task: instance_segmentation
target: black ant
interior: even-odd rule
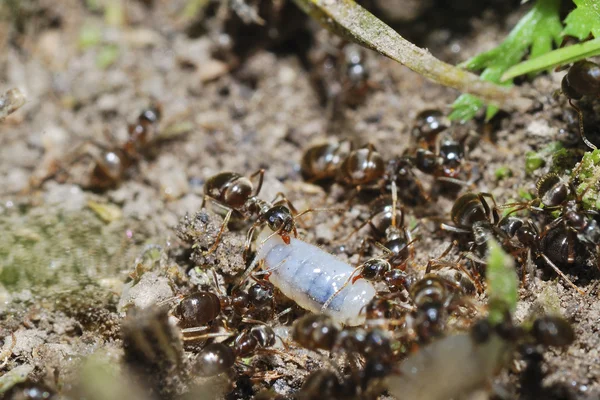
[[[261,324],[253,327],[245,329],[235,337],[233,344],[229,345],[224,342],[212,343],[206,346],[199,352],[194,365],[194,372],[201,376],[205,377],[218,375],[225,372],[231,368],[239,358],[243,358],[251,356],[259,351],[273,346],[276,342],[276,334],[270,326]]]
[[[123,181],[128,171],[141,160],[149,149],[150,144],[156,136],[157,126],[161,117],[161,107],[158,103],[139,113],[136,123],[128,125],[128,138],[122,145],[109,147],[95,143],[102,151],[99,155],[94,155],[94,162],[86,182],[82,186],[89,189],[101,191],[113,188]],[[32,178],[32,186],[38,186],[59,173],[62,167],[40,178]],[[79,148],[75,159],[68,163],[73,164],[81,155],[83,149]],[[90,153],[85,151],[84,155]]]
[[[345,140],[344,141],[327,143],[317,145],[309,147],[304,153],[301,162],[301,169],[304,179],[310,182],[315,182],[334,179],[337,175],[341,164],[342,164],[353,150],[352,142]]]
[[[580,108],[573,103],[574,100],[579,100],[584,96],[600,96],[600,65],[586,60],[577,62],[572,66],[564,77],[561,84],[561,91],[568,99],[569,103],[578,114],[579,120],[579,127],[580,135],[585,144],[592,150],[596,150],[597,146],[590,142],[585,135],[583,119],[583,114]]]
[[[376,86],[369,81],[369,72],[365,62],[366,51],[358,45],[343,42],[340,46],[313,52],[310,57],[313,68],[311,74],[313,83],[317,90],[322,102],[327,108],[327,112],[330,120],[335,119],[340,113],[342,106],[356,107],[364,101],[369,91]]]
[[[417,115],[411,132],[413,139],[416,143],[417,148],[422,148],[431,151],[435,151],[438,134],[449,128],[449,122],[442,112],[440,110],[432,109],[428,109],[423,111],[422,111]]]
[[[581,255],[581,245],[587,245],[596,246],[600,245],[600,226],[595,218],[600,214],[595,210],[585,210],[583,200],[586,190],[579,194],[571,181],[563,181],[557,174],[548,174],[539,179],[537,186],[537,197],[529,202],[506,204],[503,208],[515,207],[510,211],[509,215],[519,210],[526,209],[539,213],[560,212],[559,216],[553,219],[538,236],[542,241],[542,247],[547,250],[549,259],[555,264],[561,266],[566,266],[576,263],[577,254]],[[578,265],[584,262],[577,262]]]
[[[440,336],[443,332],[448,315],[458,310],[458,306],[469,306],[471,305],[465,296],[468,289],[455,282],[446,279],[436,274],[427,273],[424,277],[414,283],[410,288],[410,296],[415,307],[412,318],[412,323],[410,326],[416,335],[419,343],[426,343],[436,337]]]
[[[376,263],[364,263],[365,270],[370,269],[374,271],[375,264],[381,267],[386,262],[390,267],[404,269],[406,268],[406,263],[412,254],[410,247],[416,240],[412,238],[410,230],[405,227],[405,212],[403,208],[398,206],[397,189],[395,182],[392,182],[391,195],[382,196],[374,200],[371,204],[369,208],[372,212],[371,216],[357,227],[347,236],[341,241],[345,242],[367,225],[369,225],[372,235],[367,240],[375,244],[386,253],[386,259]]]
[[[283,193],[278,193],[276,197],[271,203],[257,198],[263,183],[265,169],[260,169],[248,178],[234,172],[222,172],[208,179],[204,186],[204,193],[203,208],[207,199],[211,200],[227,211],[214,243],[203,255],[208,255],[215,251],[220,241],[221,237],[233,214],[244,219],[255,216],[256,220],[248,231],[243,258],[247,260],[255,231],[265,225],[280,236],[287,245],[290,241],[290,235],[297,237],[296,219],[307,213],[317,211],[326,211],[322,209],[308,209],[298,213],[292,204]],[[250,179],[259,176],[259,182],[255,190]],[[276,201],[280,196],[282,200]]]
[[[326,382],[325,393],[320,394],[333,398],[355,398],[359,393],[363,394],[372,390],[370,384],[373,379],[381,378],[391,371],[394,353],[391,340],[388,333],[380,329],[346,328],[341,330],[329,316],[321,314],[308,314],[295,322],[292,333],[292,338],[302,347],[315,351],[321,349],[334,353],[341,350],[353,358],[358,354],[365,358],[365,367],[360,371],[353,371],[349,377],[342,377],[340,373],[326,370],[318,370],[308,378],[300,392],[297,398],[314,398],[317,381],[321,383]]]

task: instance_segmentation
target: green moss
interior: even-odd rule
[[[536,170],[541,168],[545,166],[545,161],[543,157],[540,153],[532,151],[526,152],[525,161],[525,169],[527,174],[532,174]]]
[[[586,152],[583,157],[579,166],[572,172],[571,177],[572,180],[577,183],[576,191],[578,195],[584,194],[583,197],[583,204],[586,209],[596,209],[600,203],[599,189],[600,173],[600,150],[595,150],[592,152]]]
[[[561,174],[571,170],[572,170],[577,163],[580,159],[581,155],[579,151],[574,149],[568,149],[562,148],[555,151],[552,155],[552,161],[550,171],[556,173]]]
[[[115,272],[114,268],[121,267],[118,257],[125,257],[128,243],[124,234],[124,228],[121,222],[105,224],[89,210],[69,213],[47,208],[34,208],[21,213],[15,210],[0,216],[0,284],[12,289],[32,288],[58,284],[62,285],[76,280]]]
[[[513,175],[512,170],[507,166],[503,166],[498,168],[495,172],[495,176],[496,180],[502,180]]]

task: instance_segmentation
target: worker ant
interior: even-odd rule
[[[204,197],[202,207],[204,207],[207,199],[209,199],[227,211],[214,243],[203,255],[208,255],[215,251],[219,243],[225,229],[233,215],[237,218],[246,220],[252,217],[256,218],[247,234],[243,258],[247,261],[255,231],[266,225],[270,229],[281,237],[286,244],[290,244],[290,235],[297,237],[296,219],[309,212],[322,211],[335,211],[327,209],[308,209],[299,213],[283,193],[278,193],[275,199],[271,202],[257,198],[263,183],[265,169],[260,169],[248,178],[234,172],[222,172],[209,178],[204,185]],[[258,175],[259,180],[256,190],[250,180]]]
[[[600,65],[590,61],[585,60],[577,62],[571,66],[561,83],[561,91],[566,96],[571,107],[577,112],[579,119],[579,130],[581,138],[586,145],[592,150],[596,150],[597,146],[590,142],[585,135],[583,119],[583,114],[580,108],[573,103],[574,100],[579,100],[585,96],[600,96]]]
[[[422,110],[416,117],[414,125],[411,131],[412,137],[415,142],[417,148],[426,149],[433,152],[436,148],[436,144],[438,135],[449,127],[450,123],[449,121],[440,110],[432,109]]]
[[[405,227],[405,212],[403,208],[398,206],[397,188],[395,182],[391,183],[391,195],[385,195],[376,199],[371,203],[369,208],[372,212],[368,219],[362,223],[341,241],[346,242],[355,234],[368,225],[372,235],[365,240],[372,243],[385,252],[386,260],[382,259],[377,262],[368,262],[363,265],[366,269],[374,269],[376,264],[380,269],[385,264],[390,264],[388,269],[395,268],[406,269],[406,263],[412,254],[411,245],[417,240],[412,238],[411,231]]]
[[[315,182],[334,179],[337,176],[339,168],[353,150],[352,143],[348,140],[344,140],[339,142],[333,142],[321,144],[309,147],[304,153],[301,162],[301,169],[304,179],[310,182]]]
[[[225,372],[233,366],[238,359],[249,357],[265,349],[272,347],[276,342],[276,336],[271,326],[260,324],[243,330],[235,337],[232,344],[227,344],[228,341],[213,343],[206,346],[199,352],[194,365],[194,372],[202,377],[214,376]]]
[[[99,143],[93,143],[101,150],[100,155],[90,151],[84,151],[90,143],[86,142],[74,152],[75,158],[66,164],[71,165],[83,156],[90,155],[95,159],[89,170],[87,180],[81,184],[85,188],[98,191],[104,191],[118,186],[125,178],[130,169],[146,156],[157,135],[157,129],[162,113],[160,104],[156,103],[140,113],[135,123],[128,125],[128,137],[126,141],[119,145],[106,146]],[[31,186],[36,187],[61,172],[67,172],[60,167],[40,178],[32,177]]]
[[[443,333],[448,316],[459,310],[459,307],[463,306],[467,308],[473,306],[469,302],[466,296],[466,288],[455,282],[448,280],[437,274],[427,273],[422,278],[414,283],[410,288],[409,293],[415,308],[412,314],[409,326],[416,336],[418,343],[426,343],[439,336]]]
[[[314,398],[316,388],[320,387],[327,392],[328,398],[354,398],[358,395],[362,395],[375,389],[371,384],[373,380],[383,377],[391,372],[394,355],[391,339],[388,333],[380,329],[346,328],[340,329],[329,316],[321,314],[308,314],[295,322],[292,333],[293,340],[303,347],[315,351],[320,349],[335,353],[340,351],[355,359],[358,354],[366,360],[362,370],[351,369],[351,375],[343,377],[339,372],[324,369],[314,372],[307,380],[298,394],[299,399]]]
[[[366,52],[363,47],[351,43],[343,42],[336,46],[325,45],[309,54],[309,60],[312,65],[311,74],[312,81],[323,105],[327,108],[328,119],[332,120],[338,117],[343,106],[355,108],[364,102],[367,95],[375,86],[369,79],[369,70],[366,64]]]
[[[557,175],[552,173],[543,176],[537,183],[537,197],[529,202],[506,204],[503,208],[514,207],[510,210],[509,215],[517,211],[525,209],[551,217],[552,221],[544,227],[543,233],[537,235],[542,242],[541,246],[545,249],[544,253],[548,253],[548,259],[554,264],[561,267],[567,267],[574,264],[579,265],[585,264],[586,247],[591,246],[595,248],[600,244],[600,227],[597,220],[599,213],[595,210],[588,210],[584,208],[583,198],[587,190],[577,194],[577,190],[571,181],[564,181]],[[551,215],[552,212],[559,212],[558,216]]]

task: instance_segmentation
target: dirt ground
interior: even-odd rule
[[[65,397],[87,373],[124,385],[126,372],[116,368],[122,356],[121,323],[128,307],[150,305],[199,288],[214,288],[213,269],[221,286],[229,285],[243,272],[244,229],[227,231],[216,253],[206,257],[189,246],[210,247],[222,219],[210,210],[201,211],[203,185],[209,176],[228,170],[247,175],[261,168],[267,169],[260,197],[269,200],[282,191],[300,211],[309,207],[345,207],[349,189],[337,184],[325,188],[302,180],[300,159],[307,146],[328,139],[350,139],[359,144],[372,143],[386,160],[403,153],[410,145],[411,128],[418,113],[426,109],[448,110],[458,93],[432,83],[392,61],[368,51],[366,61],[372,86],[361,105],[338,109],[333,120],[313,82],[306,54],[337,40],[297,14],[293,22],[276,28],[273,35],[251,35],[242,30],[226,38],[221,11],[208,7],[206,16],[185,14],[189,0],[121,1],[35,0],[0,4],[6,18],[0,25],[0,92],[17,86],[27,95],[27,104],[0,125],[0,338],[4,338],[0,361],[0,393],[26,379],[45,383]],[[576,117],[563,98],[553,97],[564,72],[543,75],[520,86],[534,104],[526,113],[500,114],[488,124],[479,119],[449,128],[453,135],[466,140],[466,160],[481,175],[468,189],[491,193],[499,204],[522,198],[522,192],[533,192],[536,180],[552,168],[551,154],[543,154],[546,166],[527,174],[524,159],[527,151],[540,151],[559,140],[565,147],[584,150],[578,141]],[[573,323],[577,341],[566,349],[545,352],[545,399],[600,399],[600,303],[595,279],[568,275],[587,293],[584,297],[553,275],[539,273],[521,290],[516,319],[525,320],[530,314],[559,313]],[[458,2],[453,6],[434,1],[405,3],[405,13],[382,14],[405,36],[443,60],[454,64],[497,44],[524,12],[512,2]],[[271,366],[256,382],[221,378],[181,383],[193,373],[184,372],[179,383],[169,383],[177,395],[189,392],[203,398],[245,398],[265,387],[285,396],[299,389],[309,372],[322,365],[322,357],[296,348],[289,359],[281,355],[267,357]],[[150,147],[151,155],[138,161],[113,190],[94,191],[87,188],[91,170],[102,147],[113,148],[127,140],[127,125],[155,100],[163,106],[158,141]],[[325,212],[308,215],[300,237],[356,264],[361,233],[342,245],[335,243],[370,215],[367,203],[361,196],[345,214]],[[440,195],[417,207],[406,207],[410,222],[420,222],[412,267],[419,271],[448,246],[449,236],[435,228],[440,220],[448,221],[455,195]],[[484,397],[524,398],[517,385],[524,363],[516,360],[500,373]],[[112,398],[99,385],[85,387],[99,399]],[[599,110],[600,102],[583,104],[588,111]],[[498,179],[497,170],[508,167],[511,173]],[[261,356],[246,362],[264,368]],[[432,185],[431,178],[420,174],[426,188]],[[278,298],[281,310],[292,303]],[[375,10],[393,9],[391,1]],[[303,312],[295,307],[288,320]],[[286,323],[277,332],[285,337]]]

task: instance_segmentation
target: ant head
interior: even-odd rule
[[[366,261],[363,265],[362,272],[362,277],[368,280],[372,281],[376,281],[381,280],[385,272],[391,269],[390,263],[384,259],[375,258]]]
[[[293,231],[294,227],[294,219],[290,209],[283,205],[277,205],[270,208],[265,214],[265,218],[268,226],[272,231],[276,232],[285,233],[289,233]]]

